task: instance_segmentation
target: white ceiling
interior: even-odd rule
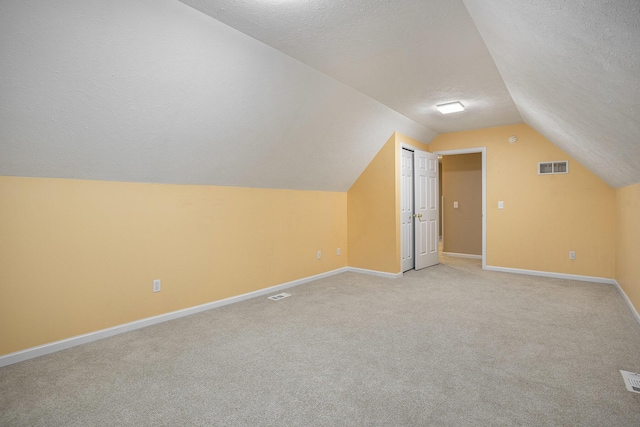
[[[640,0],[582,0],[568,1],[546,0],[464,0],[489,48],[524,121],[616,188],[640,182]]]
[[[287,54],[386,105],[438,133],[481,128],[523,122],[486,46],[461,0],[315,0],[311,1],[281,0],[181,0],[206,14]],[[464,114],[441,115],[434,105],[459,100],[467,107]]]
[[[0,175],[71,178],[80,179],[346,191],[395,130],[428,143],[435,133],[384,105],[290,57],[175,0],[80,1],[4,0],[0,5]]]
[[[428,143],[439,132],[481,128],[525,121],[615,187],[640,182],[640,13],[638,0],[593,1],[453,0],[186,0],[72,1],[2,0],[0,12],[0,175],[8,175],[346,191],[394,130]],[[445,117],[435,111],[436,104],[460,99],[468,109]]]

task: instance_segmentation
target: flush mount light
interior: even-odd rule
[[[463,111],[464,107],[462,103],[458,101],[449,103],[444,104],[436,105],[436,109],[443,114],[447,114],[457,112]]]

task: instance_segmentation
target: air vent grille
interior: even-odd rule
[[[567,174],[569,171],[568,161],[564,160],[566,161],[562,161],[542,162],[538,163],[538,175],[557,174]]]
[[[285,293],[282,293],[268,297],[270,299],[275,301],[291,296],[291,294]]]
[[[638,374],[626,371],[620,370],[624,380],[627,390],[636,393],[640,393],[640,375]]]

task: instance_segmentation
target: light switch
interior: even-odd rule
[[[498,209],[504,209],[504,201],[498,201]]]
[[[456,201],[454,201],[453,206],[454,208],[458,208],[458,202]]]

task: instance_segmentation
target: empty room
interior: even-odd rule
[[[0,426],[143,426],[152,425],[279,426],[640,425],[640,267],[640,3],[636,1],[330,0],[1,0],[0,5]]]

